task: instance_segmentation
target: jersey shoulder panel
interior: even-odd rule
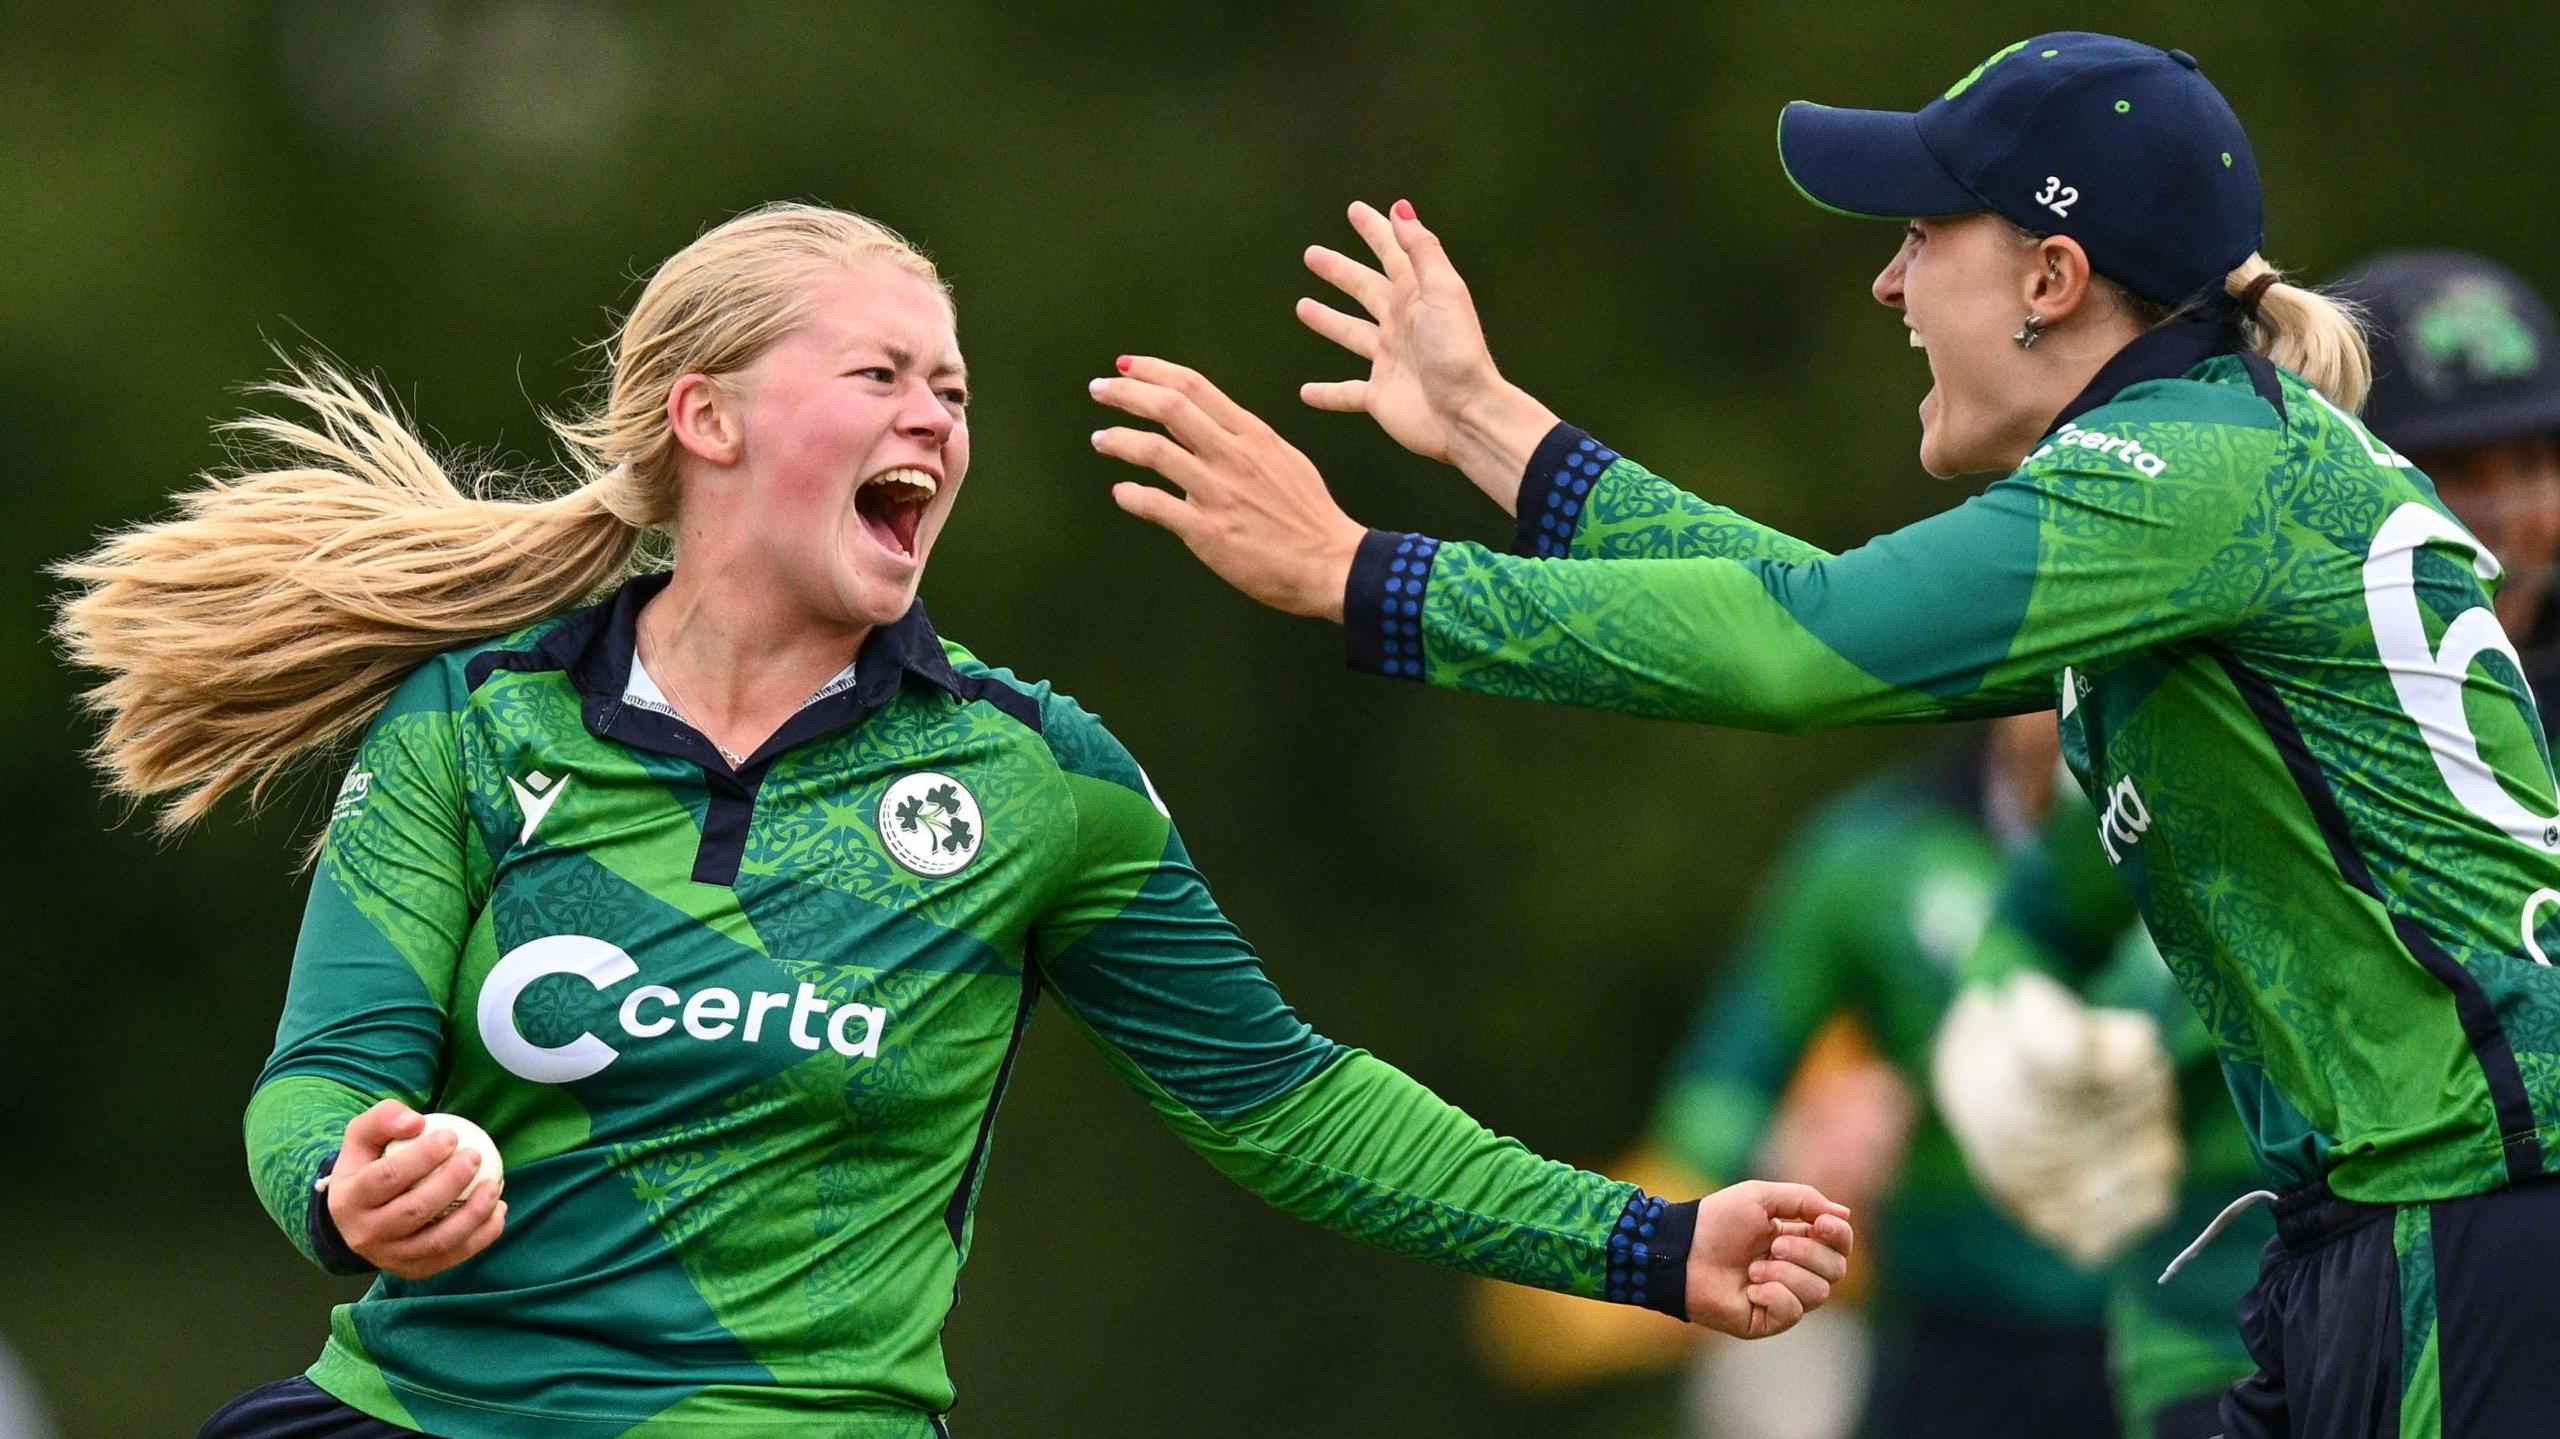
[[[2249,429],[2278,430],[2285,421],[2257,390],[2246,363],[2239,356],[2227,355],[2209,360],[2184,376],[2144,381],[2128,387],[2093,414],[2137,408],[2152,420],[2233,425]],[[2291,377],[2289,371],[2276,370],[2280,380]]]
[[[542,640],[586,611],[581,610],[567,611],[509,633],[463,644],[434,654],[417,666],[395,691],[382,712],[385,718],[419,712],[456,713],[467,706],[472,693],[495,667],[489,657],[537,650]]]
[[[2242,379],[2238,385],[2193,377],[2143,382],[2130,387],[2105,404],[2067,421],[2027,456],[2019,475],[2074,474],[2108,478],[2134,477],[2190,483],[2236,477],[2260,482],[2282,448],[2286,428],[2274,409],[2250,387],[2235,360],[2231,367]]]
[[[572,630],[583,631],[610,599],[562,612],[509,633],[460,646],[438,657],[454,666],[462,678],[465,694],[476,691],[499,671],[566,670],[574,656],[566,651],[574,648]]]
[[[944,648],[957,673],[991,687],[1000,686],[1027,701],[1037,715],[1036,728],[1056,764],[1064,774],[1113,782],[1141,795],[1150,795],[1150,788],[1134,757],[1093,712],[1046,680],[1027,680],[1007,668],[991,667],[954,642],[944,640]]]

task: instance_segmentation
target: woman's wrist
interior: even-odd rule
[[[1529,461],[1546,434],[1559,422],[1556,415],[1532,395],[1499,378],[1454,416],[1451,462],[1508,513],[1516,511],[1518,489]]]
[[[1304,616],[1339,623],[1345,622],[1347,591],[1356,557],[1370,530],[1345,516],[1343,525],[1335,529],[1328,542],[1310,551],[1309,579],[1301,588],[1295,603],[1287,607]]]

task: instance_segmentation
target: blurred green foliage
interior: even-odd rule
[[[221,454],[209,431],[282,346],[322,345],[386,379],[449,449],[540,466],[539,410],[565,404],[638,276],[705,226],[759,200],[804,196],[867,211],[923,241],[955,280],[977,392],[975,473],[925,589],[945,633],[1081,696],[1144,757],[1225,901],[1313,1023],[1393,1060],[1544,1153],[1599,1162],[1631,1140],[1667,1046],[1763,861],[1810,799],[1916,735],[1769,739],[1467,700],[1345,676],[1333,631],[1253,609],[1108,502],[1082,383],[1127,349],[1194,362],[1306,446],[1362,519],[1455,536],[1498,537],[1501,517],[1357,420],[1303,412],[1293,386],[1348,371],[1289,317],[1305,243],[1351,244],[1341,204],[1412,196],[1472,279],[1505,366],[1569,417],[1713,497],[1837,548],[1955,501],[1912,461],[1922,363],[1864,291],[1896,237],[1802,205],[1773,163],[1774,116],[1790,97],[1909,108],[2050,13],[1991,3],[1676,6],[604,4],[299,4],[0,6],[0,466],[15,518],[0,534],[5,812],[18,817],[0,899],[18,919],[0,1045],[0,1320],[76,1436],[187,1433],[223,1397],[306,1364],[345,1285],[310,1273],[269,1229],[241,1175],[237,1116],[280,1004],[316,787],[165,846],[93,791],[69,675],[42,638],[50,561],[135,518]],[[948,1329],[965,1433],[1614,1434],[1669,1426],[1669,1385],[1536,1406],[1509,1396],[1463,1350],[1461,1281],[1294,1225],[1216,1179],[1053,1020],[1040,1025],[1004,1118],[964,1301]],[[2286,3],[2110,5],[2071,19],[2197,52],[2250,126],[2269,185],[2270,253],[2315,280],[2382,245],[2466,243],[2560,282],[2560,215],[2546,195],[2560,129],[2550,8]]]

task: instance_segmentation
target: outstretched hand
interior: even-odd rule
[[[1360,201],[1349,206],[1350,222],[1379,261],[1376,269],[1332,249],[1312,245],[1305,253],[1306,266],[1365,310],[1366,319],[1309,298],[1299,299],[1295,313],[1309,328],[1371,364],[1368,378],[1308,383],[1300,397],[1318,409],[1369,414],[1395,441],[1417,454],[1458,467],[1507,510],[1513,508],[1522,471],[1538,443],[1557,421],[1551,411],[1503,379],[1490,354],[1471,293],[1441,244],[1407,201],[1397,201],[1391,217]]]
[[[1164,433],[1119,426],[1094,432],[1091,443],[1098,452],[1156,472],[1179,490],[1178,494],[1131,481],[1113,486],[1112,497],[1127,512],[1169,530],[1214,572],[1253,599],[1290,613],[1339,621],[1352,563],[1367,530],[1339,508],[1311,460],[1195,371],[1152,357],[1122,356],[1119,376],[1092,381],[1090,392],[1099,403],[1164,426]]]
[[[1687,1309],[1692,1323],[1742,1338],[1762,1338],[1785,1331],[1829,1298],[1832,1285],[1844,1277],[1855,1237],[1845,1208],[1806,1185],[1748,1181],[1721,1189],[1701,1200],[1687,1270]]]

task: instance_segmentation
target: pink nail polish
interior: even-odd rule
[[[1116,370],[1125,373],[1130,370],[1134,362],[1133,357],[1124,354],[1118,357],[1115,363]]]
[[[1408,221],[1414,221],[1417,217],[1417,212],[1411,202],[1405,199],[1398,199],[1393,208],[1393,212],[1396,218]]]

